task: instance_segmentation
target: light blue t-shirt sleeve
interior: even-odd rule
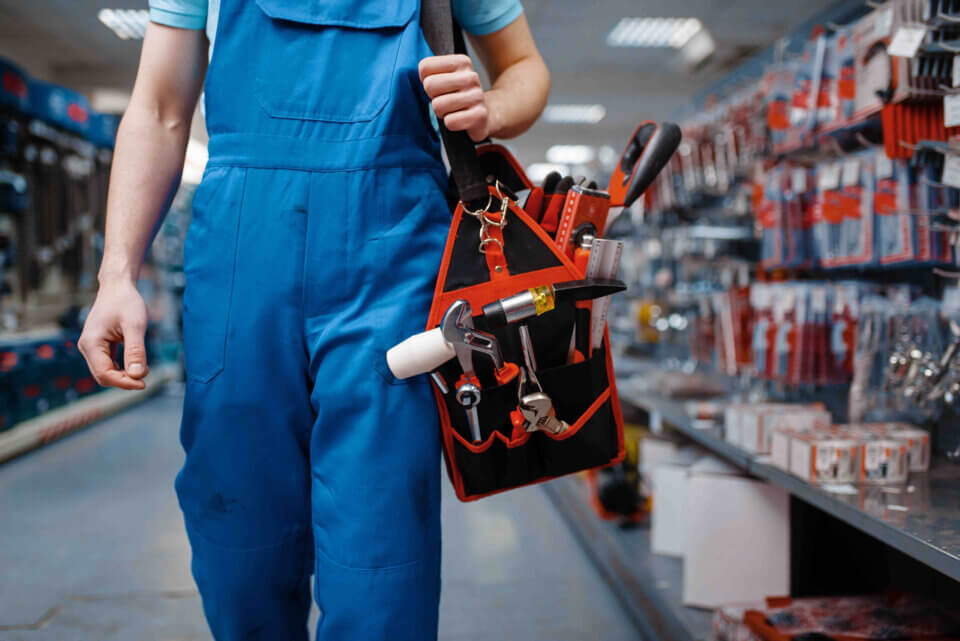
[[[206,28],[208,0],[149,0],[150,14],[150,21],[163,25],[178,28],[200,30]]]
[[[452,0],[453,14],[466,32],[476,35],[486,35],[507,26],[520,16],[523,11],[520,0]],[[149,0],[151,21],[168,26],[187,29],[203,29],[206,25],[208,0]]]
[[[495,32],[510,24],[522,14],[523,10],[520,0],[452,0],[452,10],[455,17],[463,29],[470,34],[482,36]]]

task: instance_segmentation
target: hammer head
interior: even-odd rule
[[[468,328],[473,328],[472,313],[472,309],[470,303],[465,300],[457,300],[449,307],[441,321],[441,329],[444,339],[448,342],[455,345],[459,342],[463,342],[463,329]]]
[[[475,329],[472,317],[472,308],[467,300],[457,300],[448,309],[441,322],[441,331],[444,339],[453,347],[464,373],[473,373],[473,363],[472,358],[473,352],[480,352],[489,356],[498,370],[503,368],[504,364],[498,341],[492,334]]]

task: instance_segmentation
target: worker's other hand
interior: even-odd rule
[[[94,304],[87,318],[78,345],[95,380],[102,386],[133,390],[145,389],[144,379],[148,372],[145,347],[145,334],[147,326],[147,312],[145,303],[133,283],[129,279],[101,286]],[[124,344],[124,369],[120,368],[113,358],[114,349],[119,342]]]
[[[473,141],[478,142],[488,137],[492,131],[490,114],[478,73],[474,69],[471,59],[462,53],[424,58],[419,64],[419,76],[437,117],[442,119],[449,131],[466,131]]]

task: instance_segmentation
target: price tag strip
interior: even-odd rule
[[[927,28],[918,26],[911,26],[899,28],[888,46],[888,51],[889,55],[911,59],[916,56],[927,33]]]
[[[942,183],[951,187],[960,189],[960,156],[952,154],[947,154],[945,158],[941,181]]]
[[[960,126],[960,94],[948,95],[944,97],[944,126],[949,127]]]

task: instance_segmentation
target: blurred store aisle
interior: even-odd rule
[[[83,432],[0,467],[0,641],[184,641],[209,639],[197,594],[188,570],[189,553],[171,482],[182,460],[177,433],[182,396],[171,392]],[[564,641],[599,638],[610,641],[636,639],[636,633],[607,586],[595,572],[540,489],[533,487],[464,507],[449,491],[444,500],[444,589],[440,631],[442,641],[485,639]]]

